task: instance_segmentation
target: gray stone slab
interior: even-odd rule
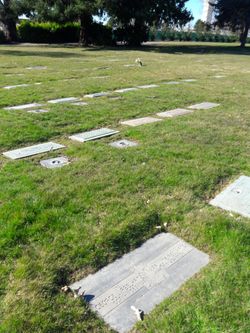
[[[73,290],[78,290],[79,294],[85,290],[84,296],[85,300],[89,302],[91,308],[96,312],[114,329],[121,333],[125,333],[129,331],[138,320],[131,309],[131,305],[142,310],[147,314],[158,304],[168,297],[174,292],[186,281],[208,264],[209,260],[209,256],[172,234],[162,233],[144,243],[141,247],[125,255],[120,259],[102,269],[96,273],[85,278],[69,286]]]
[[[35,114],[41,113],[45,113],[50,112],[48,110],[44,109],[36,109],[34,110],[29,110],[26,112],[31,113],[37,113]]]
[[[119,131],[110,129],[108,128],[100,128],[102,129],[94,130],[77,134],[70,136],[69,138],[75,141],[82,142],[84,142],[102,138],[104,137],[111,136],[115,134],[119,133]]]
[[[202,103],[190,106],[189,108],[192,109],[202,110],[203,109],[210,109],[216,107],[217,107],[221,104],[206,102],[204,102]]]
[[[68,103],[75,102],[79,100],[79,98],[73,97],[69,97],[67,98],[63,98],[51,100],[50,100],[47,102],[51,104],[64,103]]]
[[[121,140],[110,143],[110,146],[117,148],[124,148],[133,147],[138,145],[138,143],[128,140],[124,139],[125,140]]]
[[[186,82],[195,82],[198,80],[194,79],[184,79],[181,81]]]
[[[95,98],[108,96],[110,94],[107,92],[102,92],[98,93],[88,94],[83,97],[87,98]]]
[[[30,103],[32,104],[19,105],[17,106],[5,107],[4,110],[23,110],[35,108],[43,106],[41,105],[43,104],[35,103]]]
[[[57,157],[52,159],[44,160],[40,161],[40,163],[43,167],[51,169],[58,168],[60,168],[64,166],[69,164],[70,163],[68,158],[66,157]]]
[[[122,125],[126,125],[134,127],[146,124],[148,124],[161,121],[162,119],[151,117],[142,117],[144,118],[133,119],[125,121],[122,121],[121,123]]]
[[[178,108],[173,110],[157,113],[157,116],[164,118],[166,118],[170,117],[170,118],[184,115],[189,114],[194,112],[191,110],[189,110]]]
[[[44,143],[14,150],[6,152],[3,153],[3,155],[7,157],[15,160],[43,153],[56,150],[58,149],[65,148],[65,146],[63,145],[52,142],[46,142],[48,143]]]
[[[142,89],[146,89],[155,88],[159,87],[159,85],[153,84],[149,85],[136,86],[138,87],[136,88]]]
[[[177,85],[181,83],[177,81],[170,81],[168,82],[163,82],[163,84],[170,85]]]
[[[137,88],[133,87],[135,88],[126,88],[115,90],[115,92],[122,93],[133,91],[135,91],[139,89]]]
[[[31,70],[43,70],[47,69],[47,66],[29,66],[31,67],[26,67],[26,69]]]
[[[221,208],[225,210],[234,212],[246,217],[250,218],[250,177],[242,176],[230,185],[212,200],[210,202],[211,205]]]
[[[20,85],[16,85],[6,86],[2,88],[8,90],[9,90],[22,87],[27,87],[30,85],[28,84],[18,84]]]

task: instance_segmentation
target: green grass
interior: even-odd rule
[[[233,45],[182,43],[165,43],[136,50],[124,49],[81,49],[73,47],[0,46],[0,86],[28,83],[42,82],[41,86],[6,90],[0,89],[0,152],[50,140],[66,144],[65,150],[16,161],[0,157],[0,333],[55,333],[112,332],[82,302],[60,292],[60,288],[95,271],[136,247],[156,233],[156,226],[168,220],[170,231],[211,256],[210,264],[152,312],[134,331],[138,333],[249,333],[249,219],[209,206],[208,201],[227,184],[243,174],[250,176],[249,147],[250,110],[249,103],[250,69],[250,47],[243,51]],[[80,96],[91,92],[108,91],[118,88],[176,80],[194,77],[198,82],[175,85],[162,85],[158,88],[127,93],[118,100],[103,98],[90,100],[88,106],[50,105],[48,114],[30,114],[25,111],[4,111],[5,106],[46,101],[53,98]],[[158,112],[204,101],[221,103],[221,107],[136,128],[121,127],[119,121],[142,116],[153,115]],[[108,145],[115,138],[108,138],[83,144],[69,141],[68,134],[107,126],[122,131],[116,137],[138,141],[140,146],[118,151]],[[49,170],[39,166],[41,158],[54,157],[59,154],[67,155],[73,161],[70,165],[58,170]],[[144,67],[124,67],[123,64],[133,64],[137,56],[143,60]],[[37,71],[24,68],[37,65],[48,66],[47,70]],[[25,76],[5,76],[23,72]],[[111,77],[104,79],[91,78],[106,75]],[[222,74],[225,78],[217,79],[212,76]],[[62,81],[68,77],[76,80]],[[95,69],[106,66],[110,69]]]

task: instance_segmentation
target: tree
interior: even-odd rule
[[[101,0],[22,0],[26,2],[26,15],[31,18],[35,19],[39,21],[44,21],[44,20],[57,22],[62,23],[70,21],[79,21],[80,25],[80,37],[79,42],[81,45],[88,46],[90,38],[91,25],[93,22],[93,15],[98,14],[100,7]]]
[[[111,23],[116,29],[122,33],[123,40],[128,44],[134,46],[138,46],[142,42],[147,40],[149,28],[154,25],[157,26],[162,26],[163,24],[172,25],[183,25],[189,22],[192,18],[191,13],[186,9],[185,4],[188,0],[103,0],[105,9],[111,18]]]
[[[211,30],[211,25],[199,19],[199,21],[198,19],[194,26],[194,30],[199,33],[203,32],[207,32]]]
[[[3,30],[5,37],[8,42],[12,42],[17,40],[17,34],[16,23],[18,19],[18,16],[17,5],[16,1],[10,0],[0,0],[0,23],[3,29]]]
[[[245,47],[250,26],[250,0],[217,0],[214,6],[215,6],[217,24],[222,28],[224,27],[228,27],[235,31],[240,31],[240,39],[241,47]]]

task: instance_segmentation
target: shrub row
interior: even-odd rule
[[[44,23],[32,22],[26,21],[22,21],[18,27],[18,37],[20,42],[41,43],[76,43],[79,41],[80,27],[78,23],[71,23],[61,24],[48,22]],[[90,40],[92,44],[103,45],[112,45],[112,30],[108,27],[98,23],[93,23],[91,29],[91,33]]]
[[[203,33],[179,31],[157,31],[153,29],[151,29],[149,35],[149,39],[152,41],[156,40],[160,40],[165,41],[165,40],[172,41],[192,41],[213,42],[224,42],[228,43],[232,42],[236,42],[240,39],[235,35],[224,35],[213,33]]]

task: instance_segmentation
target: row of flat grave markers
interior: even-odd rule
[[[6,107],[3,109],[8,111],[15,110],[28,110],[27,112],[32,113],[44,113],[49,111],[45,109],[41,109],[42,105],[44,104],[36,103],[30,103],[32,104],[28,104]],[[70,103],[71,105],[80,106],[84,106],[89,104],[76,97],[68,97],[66,98],[62,98],[51,100],[50,100],[46,103],[53,104],[66,103]],[[156,84],[150,84],[148,85],[143,85],[135,87],[126,88],[118,89],[114,91],[116,93],[124,93],[138,90],[139,89],[145,89],[156,88],[160,86]],[[95,98],[109,96],[112,92],[100,92],[96,93],[88,94],[84,95],[84,98]],[[4,89],[12,89],[17,87],[26,86],[30,86],[27,84],[22,84],[24,85],[8,86],[4,87]],[[185,82],[193,82],[198,81],[195,79],[186,79],[181,81]],[[180,82],[171,81],[169,82],[163,84],[179,84]],[[40,83],[35,83],[35,85],[38,85],[42,83]]]

